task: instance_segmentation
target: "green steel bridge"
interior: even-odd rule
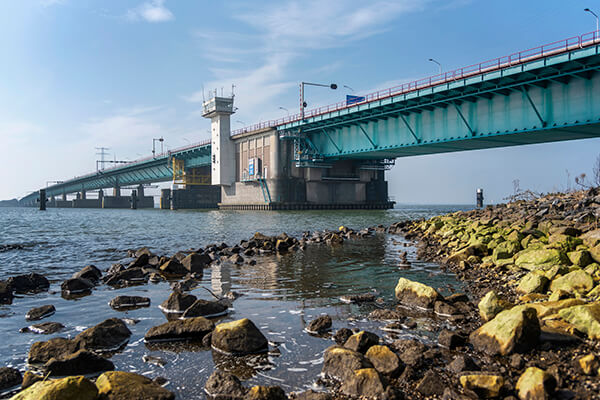
[[[276,120],[268,121],[231,132],[232,138],[276,128],[281,140],[291,140],[294,144],[294,160],[297,166],[320,166],[339,159],[385,160],[409,156],[600,137],[600,30],[555,42],[366,95],[351,104],[343,102],[322,107]],[[104,188],[173,180],[190,169],[209,166],[211,162],[211,146],[209,141],[65,181],[45,188],[47,196],[58,196],[63,194]],[[22,205],[35,205],[39,195],[35,192],[21,199]]]

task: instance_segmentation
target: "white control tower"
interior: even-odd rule
[[[216,96],[203,103],[203,117],[211,119],[211,134],[212,138],[211,147],[211,178],[211,185],[231,186],[235,181],[235,149],[234,144],[230,137],[230,115],[234,113],[233,104],[233,96],[229,97],[218,97]]]

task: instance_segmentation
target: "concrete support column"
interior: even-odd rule
[[[140,185],[138,185],[137,193],[140,198],[143,198],[144,196],[144,187],[141,183]]]
[[[137,204],[138,200],[137,196],[137,192],[136,190],[132,190],[131,195],[131,209],[137,209]]]
[[[64,193],[62,195],[62,200],[65,201],[67,200],[67,195],[68,194]]]
[[[280,178],[282,174],[280,170],[281,163],[280,162],[281,153],[280,150],[280,139],[277,133],[273,139],[273,143],[270,156],[271,162],[272,164],[268,172],[269,176],[269,179],[276,179]]]
[[[81,192],[77,192],[76,194],[76,198],[77,200],[81,199]]]
[[[104,196],[104,193],[102,189],[100,189],[98,193],[98,198],[100,201],[101,204],[102,202],[102,200]]]
[[[120,187],[119,186],[115,186],[113,189],[113,196],[116,197],[120,197],[121,195]]]
[[[42,211],[46,210],[46,199],[47,201],[46,194],[46,190],[44,189],[40,189],[39,192],[39,209]]]
[[[163,209],[169,209],[171,208],[170,204],[171,200],[171,189],[162,189],[161,191],[160,204],[160,208]]]

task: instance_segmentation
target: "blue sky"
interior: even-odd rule
[[[427,60],[435,57],[447,70],[594,30],[596,21],[582,9],[588,7],[600,12],[599,0],[477,0],[269,1],[81,0],[1,0],[0,5],[0,136],[2,140],[0,163],[0,199],[18,197],[45,185],[47,181],[68,178],[95,170],[96,147],[108,147],[112,158],[130,160],[151,154],[152,138],[163,136],[167,147],[174,148],[208,138],[209,122],[200,116],[202,89],[228,90],[235,84],[237,113],[231,119],[234,128],[286,115],[281,106],[295,113],[298,107],[298,85],[299,81],[336,82],[342,90],[308,89],[306,96],[310,107],[341,101],[350,90],[342,87],[347,84],[358,94],[437,73],[437,66]],[[572,175],[591,171],[593,161],[600,153],[600,139],[581,141],[399,159],[388,176],[390,193],[398,203],[472,203],[476,187],[484,187],[487,200],[498,202],[512,191],[512,180],[519,179],[522,187],[544,192],[567,187],[567,170]]]

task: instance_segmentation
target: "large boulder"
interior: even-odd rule
[[[15,387],[22,383],[22,377],[21,373],[18,369],[6,367],[0,367],[0,393],[7,389]]]
[[[591,248],[596,246],[596,245],[600,244],[600,229],[596,229],[585,233],[579,237],[583,240],[584,244]]]
[[[242,398],[246,395],[247,390],[236,376],[219,370],[215,370],[208,379],[205,385],[205,391],[210,398],[229,399]]]
[[[118,296],[109,302],[110,307],[116,310],[127,310],[137,308],[146,307],[150,306],[151,301],[150,298],[138,296]]]
[[[201,299],[198,299],[189,307],[185,310],[181,318],[189,318],[200,317],[211,318],[226,315],[228,311],[228,307],[220,302],[218,301],[209,301]]]
[[[550,374],[541,369],[534,367],[528,367],[521,375],[517,381],[516,388],[520,400],[542,400],[550,398],[556,387],[556,379]]]
[[[382,345],[375,345],[370,347],[366,353],[366,357],[373,365],[378,372],[385,375],[393,375],[401,369],[402,364],[397,355],[386,346]]]
[[[73,376],[60,379],[39,381],[35,383],[11,398],[11,400],[96,400],[98,395],[98,390],[95,384],[88,379],[82,376]]]
[[[95,283],[98,283],[102,276],[102,272],[96,267],[93,265],[88,265],[78,272],[74,274],[73,274],[72,278],[82,278],[91,281]]]
[[[586,302],[580,299],[567,298],[567,299],[558,300],[554,301],[546,301],[534,303],[528,303],[527,306],[536,309],[537,313],[538,319],[542,319],[552,315],[557,314],[562,309],[584,304]]]
[[[202,253],[191,253],[182,260],[181,263],[186,270],[191,273],[196,273],[203,274],[203,269],[207,267],[212,261],[209,255]]]
[[[203,317],[196,317],[180,320],[176,320],[167,322],[158,326],[153,327],[145,334],[145,341],[183,340],[192,339],[201,339],[214,329],[214,323]]]
[[[61,290],[65,293],[70,294],[74,294],[90,292],[95,286],[93,282],[87,279],[83,278],[72,278],[65,281],[61,284]]]
[[[317,334],[322,334],[330,330],[332,326],[332,318],[328,315],[321,315],[310,322],[305,329],[308,333]]]
[[[115,318],[110,318],[93,327],[87,329],[77,335],[75,339],[79,344],[80,348],[84,348],[89,350],[110,351],[118,349],[128,341],[131,335],[131,331],[127,327],[125,323],[121,319]]]
[[[35,273],[30,273],[30,274],[11,277],[7,280],[7,284],[12,288],[12,290],[18,293],[24,293],[45,291],[49,288],[50,284],[47,278],[42,275]]]
[[[463,388],[474,391],[480,398],[495,398],[499,396],[501,388],[504,384],[504,378],[498,375],[484,374],[465,374],[460,377],[460,382]]]
[[[0,304],[11,304],[14,296],[13,295],[13,291],[10,285],[5,281],[0,281]]]
[[[526,306],[518,306],[511,309],[500,312],[496,317],[479,328],[470,335],[470,341],[476,349],[490,355],[506,355],[516,352],[523,352],[529,350],[538,343],[540,334],[540,327],[536,309]]]
[[[478,306],[479,312],[481,317],[484,321],[488,321],[492,319],[499,313],[507,309],[511,308],[511,304],[504,300],[500,299],[494,291],[490,291],[479,301]]]
[[[325,350],[324,356],[324,360],[322,368],[322,374],[328,377],[343,381],[353,376],[355,370],[366,368],[372,368],[373,366],[361,353],[336,345]]]
[[[62,338],[53,338],[47,341],[37,342],[33,343],[30,348],[27,361],[28,364],[44,364],[52,358],[62,358],[79,350],[79,344],[76,340]]]
[[[255,325],[253,322],[246,318],[243,319],[220,324],[216,326],[212,334],[211,342],[211,346],[217,350],[227,353],[238,354],[243,354],[264,352],[268,350],[268,342],[266,338]]]
[[[115,371],[106,372],[99,376],[96,382],[99,398],[103,400],[175,400],[175,395],[150,379],[144,376],[129,372]]]
[[[103,281],[108,285],[116,287],[124,287],[144,283],[147,279],[147,275],[141,267],[137,267],[133,268],[130,268],[116,272],[112,274],[108,274],[103,277]]]
[[[182,313],[194,303],[198,299],[193,295],[179,291],[175,291],[171,293],[168,299],[159,305],[159,309],[166,313]]]
[[[586,334],[591,339],[600,339],[600,302],[596,302],[588,305],[579,305],[562,309],[558,313],[561,318],[574,326],[579,331]]]
[[[53,305],[46,305],[34,308],[33,308],[28,311],[25,318],[28,321],[33,321],[40,320],[44,318],[48,317],[54,314],[56,310]]]
[[[528,249],[518,253],[516,257],[515,264],[520,267],[528,270],[543,269],[555,265],[565,265],[570,263],[565,253],[557,249]]]
[[[416,306],[426,308],[432,308],[435,302],[442,299],[442,296],[433,288],[421,283],[408,280],[404,278],[400,278],[395,288],[395,297],[403,304],[409,306]]]
[[[350,336],[344,344],[344,347],[364,354],[370,347],[379,344],[379,338],[376,334],[369,332],[365,331],[361,331],[357,333]]]
[[[21,333],[24,333],[28,332],[36,334],[50,334],[58,332],[65,328],[63,324],[56,322],[45,322],[43,323],[31,325],[20,330]]]
[[[59,358],[61,359],[52,358],[45,363],[44,368],[45,371],[52,376],[64,376],[81,374],[83,375],[106,371],[114,370],[114,365],[111,361],[86,350],[80,350],[72,354]]]
[[[575,270],[553,280],[550,285],[550,289],[553,291],[563,290],[567,292],[574,292],[585,293],[591,290],[594,286],[594,282],[592,277],[586,272],[582,270]]]
[[[547,287],[550,280],[544,275],[538,271],[533,271],[528,273],[520,280],[516,289],[515,289],[517,293],[522,294],[541,293],[545,293]]]
[[[416,390],[424,396],[441,396],[443,393],[443,382],[439,374],[430,368],[416,386]]]
[[[357,396],[369,398],[378,398],[384,394],[386,386],[384,381],[381,378],[376,370],[372,368],[357,369],[344,381],[341,387],[342,393],[352,396]]]
[[[159,268],[162,273],[171,276],[184,276],[189,272],[176,258],[172,258],[160,266]]]

